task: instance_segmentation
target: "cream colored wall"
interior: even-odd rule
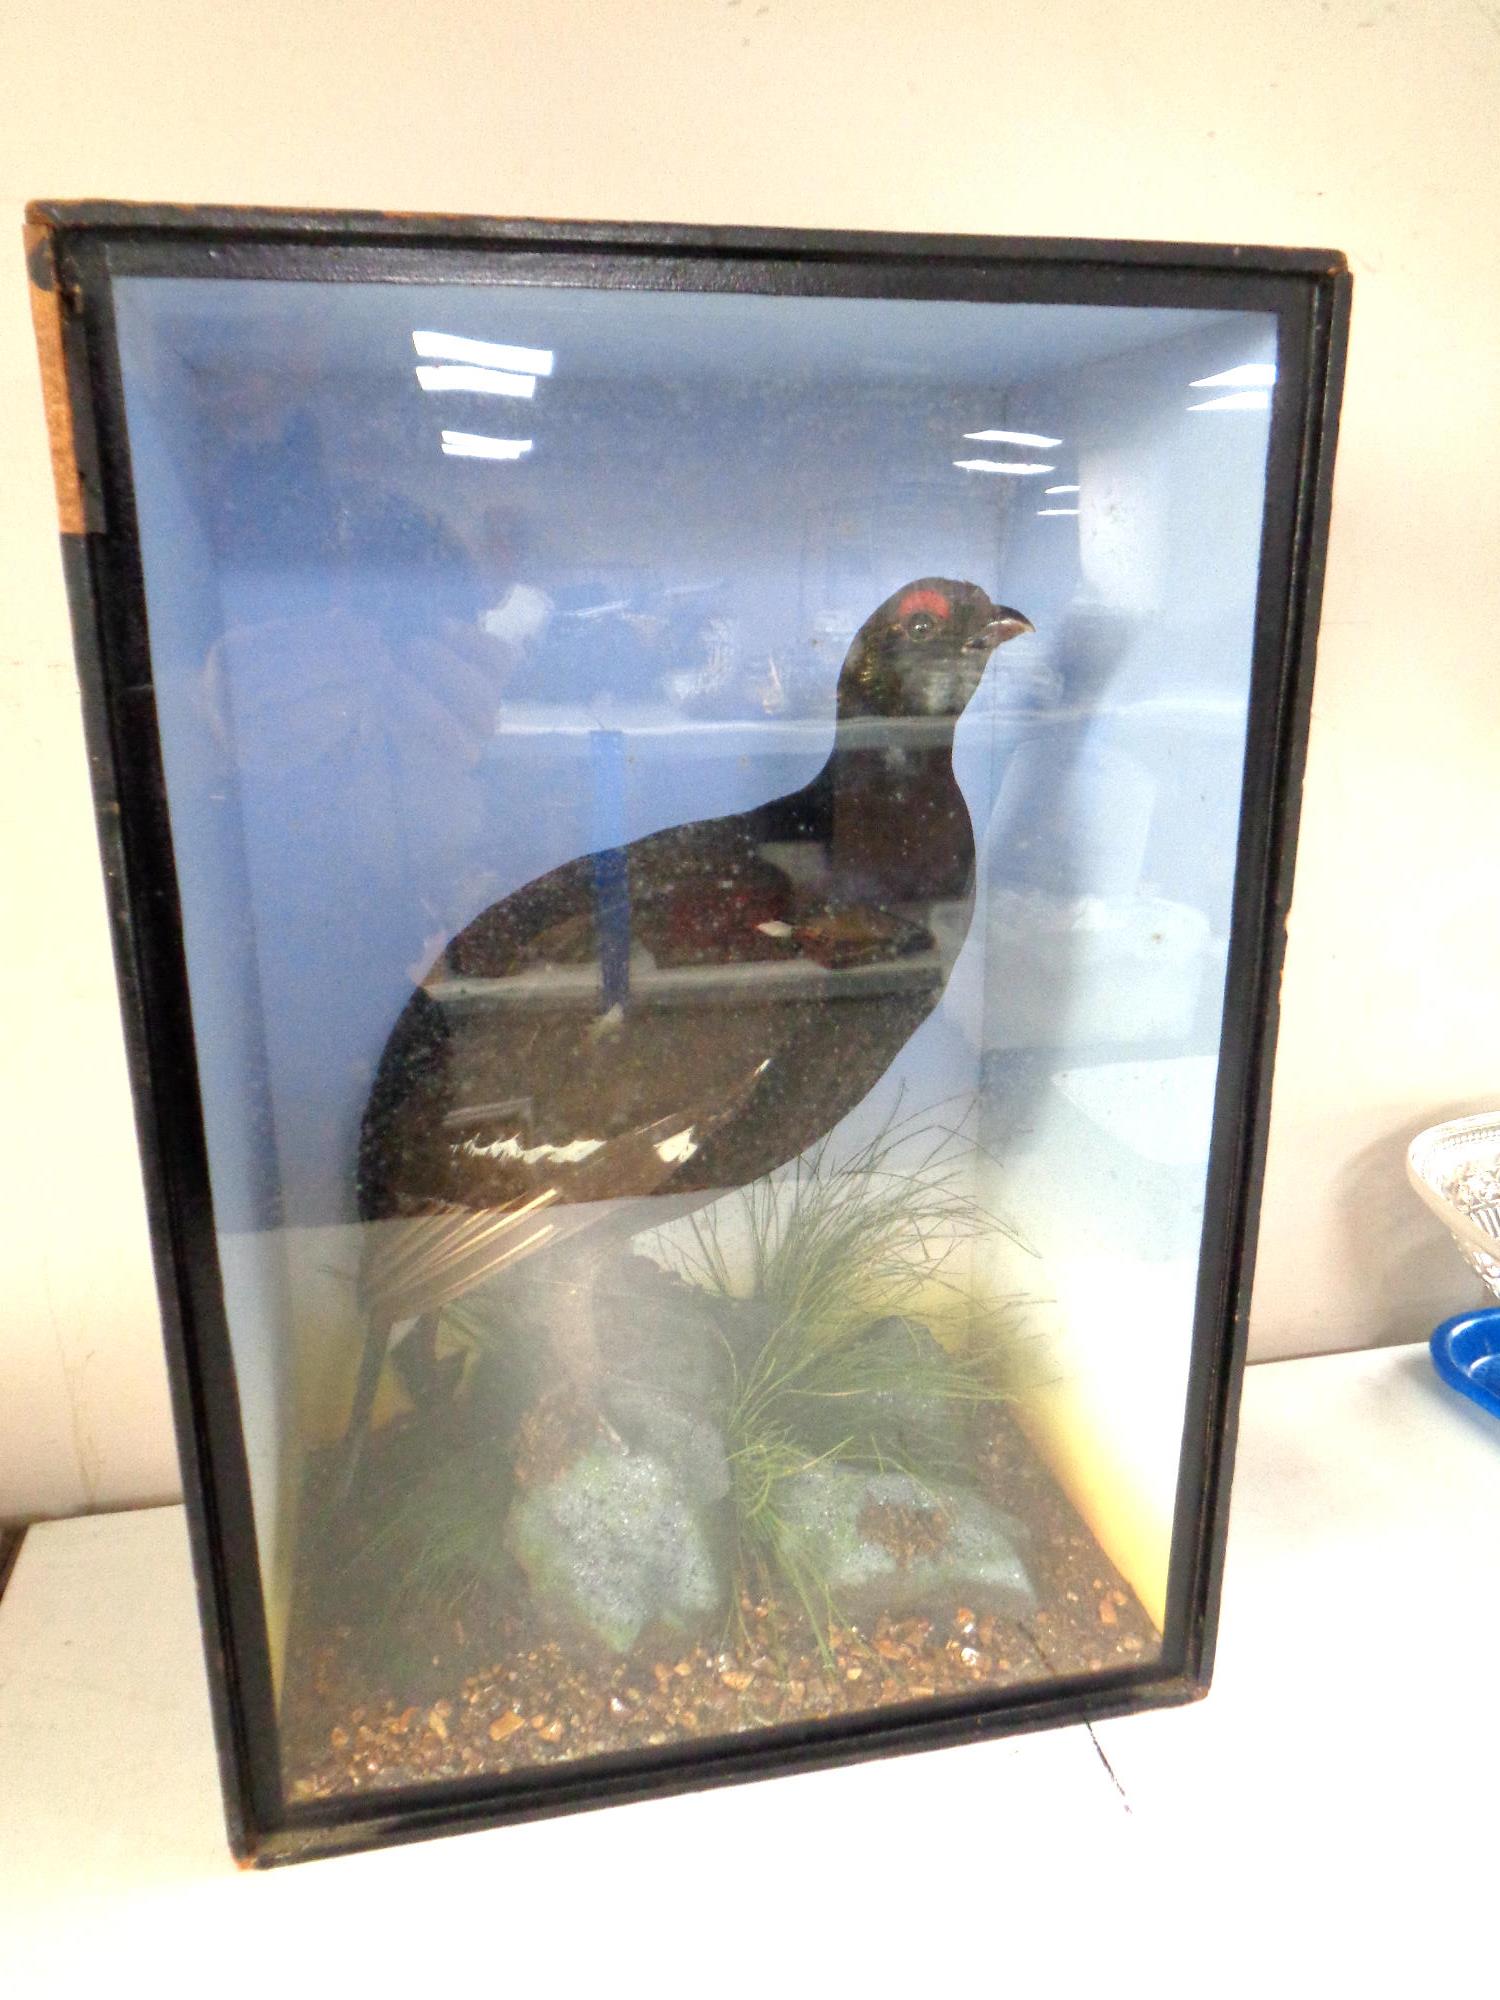
[[[1351,365],[1285,1007],[1253,1343],[1261,1356],[1418,1336],[1471,1292],[1456,1258],[1401,1185],[1400,1147],[1431,1116],[1492,1101],[1500,934],[1491,920],[1500,575],[1500,5],[1495,0],[492,0],[492,5],[419,9],[393,0],[248,8],[184,0],[50,0],[43,43],[13,6],[0,25],[0,209],[18,236],[0,262],[0,847],[7,947],[0,1053],[8,1146],[0,1159],[0,1513],[61,1512],[166,1496],[176,1479],[90,814],[20,254],[20,208],[26,197],[108,197],[875,228],[1332,244],[1348,251],[1357,278]]]

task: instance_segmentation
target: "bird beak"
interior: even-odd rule
[[[1030,620],[1018,611],[1006,606],[993,606],[990,618],[975,636],[970,644],[990,650],[1009,640],[1024,634],[1033,633],[1035,629]]]

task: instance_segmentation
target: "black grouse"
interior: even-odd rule
[[[357,1207],[367,1227],[360,1288],[369,1330],[348,1433],[356,1453],[394,1329],[417,1320],[403,1344],[408,1366],[431,1351],[438,1309],[505,1269],[566,1274],[572,1330],[556,1333],[575,1374],[589,1364],[589,1273],[602,1249],[769,1173],[812,1148],[876,1086],[936,1004],[973,909],[974,837],[952,766],[953,731],[997,646],[1033,627],[971,583],[924,577],[895,592],[859,628],[840,672],[835,741],[823,769],[803,788],[741,813],[679,825],[560,866],[488,908],[452,941],[403,1011],[386,1045],[362,1122]],[[934,904],[948,906],[941,954],[928,921]]]

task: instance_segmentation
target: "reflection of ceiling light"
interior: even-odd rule
[[[964,434],[969,441],[988,442],[1002,442],[1043,449],[1052,448],[1063,442],[1060,438],[1003,429],[986,429]]]
[[[1018,462],[1006,462],[980,458],[952,461],[956,468],[979,472],[1020,476],[1046,473],[1056,469],[1052,465]]]
[[[1190,411],[1219,410],[1266,410],[1269,406],[1269,392],[1262,389],[1234,392],[1187,406]]]
[[[1268,388],[1276,382],[1276,367],[1274,363],[1246,363],[1192,382],[1188,385],[1195,388]]]
[[[428,331],[414,331],[411,338],[416,352],[422,359],[468,363],[483,367],[513,370],[539,376],[550,376],[553,369],[554,351],[490,342]]]
[[[533,441],[529,439],[508,439],[448,430],[442,430],[442,450],[446,455],[503,460],[516,460],[532,450]]]
[[[463,391],[531,399],[535,391],[536,379],[534,375],[502,371],[470,365],[417,365],[415,372],[421,388],[427,391]]]
[[[1054,495],[1076,493],[1080,491],[1080,486],[1076,484],[1062,484],[1048,487],[1043,491],[1048,495]]]
[[[1079,516],[1080,508],[1060,508],[1037,509],[1038,517]]]

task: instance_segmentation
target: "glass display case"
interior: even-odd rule
[[[1348,291],[1332,253],[40,205],[31,213],[31,278],[232,1841],[260,1862],[1187,1698],[1208,1680]]]

